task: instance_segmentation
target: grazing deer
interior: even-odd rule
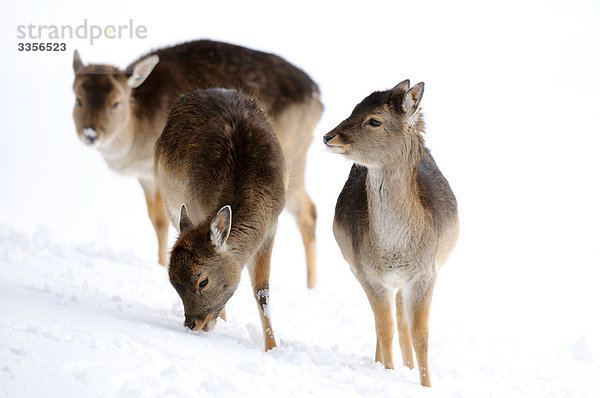
[[[287,208],[293,215],[300,230],[305,247],[308,286],[313,287],[316,282],[316,263],[315,238],[316,208],[306,192],[304,181],[306,153],[313,137],[313,132],[322,112],[318,87],[307,74],[277,56],[229,44],[205,40],[199,40],[153,51],[127,67],[124,71],[108,65],[85,65],[75,50],[73,64],[75,75],[73,87],[76,97],[73,113],[77,133],[83,142],[98,149],[113,171],[137,177],[145,194],[149,215],[158,237],[159,263],[167,265],[167,248],[168,218],[153,176],[153,146],[165,126],[169,108],[180,96],[192,90],[219,87],[237,89],[256,98],[272,119],[285,156],[289,179],[287,194]]]
[[[413,346],[417,357],[421,384],[430,387],[428,356],[428,318],[436,276],[436,269],[446,261],[455,244],[458,234],[457,204],[450,187],[423,142],[424,122],[419,108],[425,84],[420,83],[409,89],[409,81],[405,80],[388,91],[372,93],[356,106],[349,117],[324,136],[323,140],[329,150],[355,162],[336,204],[333,231],[345,259],[365,291],[374,313],[377,338],[375,360],[388,368],[393,368],[393,308],[395,291],[396,318],[400,344],[404,365],[413,368]]]
[[[271,123],[256,101],[234,90],[210,89],[195,91],[185,95],[175,102],[170,112],[166,126],[155,147],[155,176],[171,222],[181,233],[172,249],[169,267],[170,281],[182,299],[185,313],[185,325],[191,329],[208,331],[213,328],[219,315],[237,288],[243,267],[247,264],[262,323],[266,350],[273,348],[276,344],[270,321],[269,300],[270,258],[278,217],[285,204],[285,187],[287,178],[283,153]]]

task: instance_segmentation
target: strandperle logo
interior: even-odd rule
[[[128,24],[114,25],[101,25],[88,24],[88,20],[84,19],[82,24],[74,26],[72,25],[37,25],[33,24],[17,26],[17,39],[22,39],[42,41],[48,40],[83,39],[88,39],[91,46],[96,40],[103,39],[107,39],[111,40],[118,39],[147,39],[147,29],[145,25],[135,25],[132,19],[129,19]]]

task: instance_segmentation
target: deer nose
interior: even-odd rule
[[[194,319],[190,319],[186,318],[184,325],[191,329],[192,330],[194,330],[195,326],[195,321]]]
[[[97,132],[94,129],[90,128],[85,128],[83,131],[84,136],[87,143],[91,145],[92,144],[93,144],[98,140],[99,136]]]
[[[323,137],[323,141],[326,146],[330,140],[331,141],[335,136],[335,134],[329,133]]]

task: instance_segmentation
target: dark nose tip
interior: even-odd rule
[[[184,323],[184,325],[193,330],[195,326],[195,320],[191,319],[186,319]]]
[[[90,144],[92,144],[96,142],[98,137],[85,137],[86,141]]]
[[[87,143],[92,144],[94,143],[98,140],[99,136],[97,132],[94,129],[90,128],[84,128],[83,133]]]
[[[327,143],[335,137],[335,134],[327,133],[323,138],[324,145],[325,144],[329,144]]]

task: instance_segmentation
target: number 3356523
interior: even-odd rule
[[[31,43],[27,42],[25,43],[18,43],[18,51],[66,51],[66,43]]]

